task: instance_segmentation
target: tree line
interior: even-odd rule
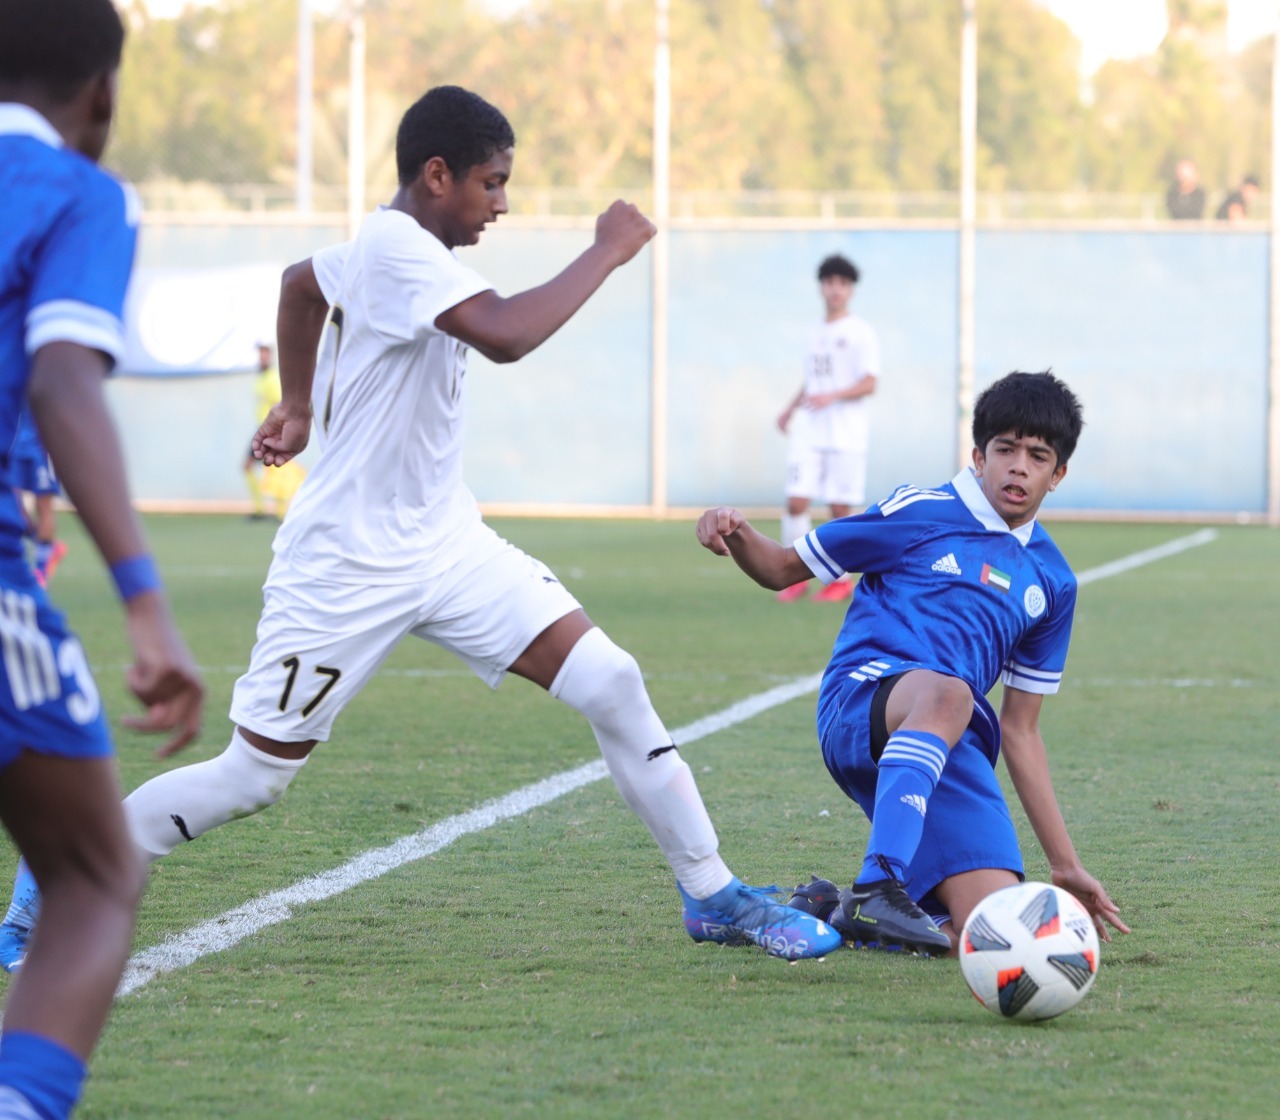
[[[952,191],[957,187],[961,0],[671,0],[672,184],[674,190]],[[1211,189],[1267,166],[1272,44],[1263,40],[1234,55],[1224,51],[1225,5],[1197,0],[1169,0],[1173,29],[1151,58],[1107,62],[1085,88],[1078,73],[1079,45],[1068,26],[1032,0],[979,0],[978,187],[985,191],[1160,191],[1178,157],[1194,157]],[[653,0],[541,0],[502,6],[479,0],[366,0],[368,181],[378,187],[394,183],[394,132],[403,109],[429,86],[446,83],[471,87],[505,110],[517,133],[517,176],[521,187],[633,188],[650,183],[654,21]],[[139,0],[129,0],[131,30],[121,82],[122,108],[108,160],[134,181],[292,184],[295,166],[297,0],[230,0],[169,19],[151,18]],[[317,184],[345,184],[348,27],[341,18],[319,15],[314,30],[314,170]]]

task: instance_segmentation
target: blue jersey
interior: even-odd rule
[[[130,191],[83,156],[65,148],[57,132],[40,114],[22,104],[0,104],[0,449],[12,448],[25,402],[32,356],[45,344],[68,340],[103,352],[114,364],[124,351],[123,308],[136,245],[137,205]],[[12,494],[7,492],[0,494],[0,555],[20,554],[23,520]]]
[[[967,469],[938,490],[904,486],[862,514],[822,524],[796,544],[797,551],[817,577],[827,584],[847,572],[863,573],[834,648],[819,697],[819,728],[830,720],[844,680],[863,672],[877,677],[876,660],[891,659],[896,671],[916,666],[951,675],[969,683],[978,704],[974,724],[993,756],[999,745],[998,720],[984,697],[998,681],[1023,691],[1045,694],[1056,692],[1065,666],[1076,597],[1076,578],[1046,531],[1034,520],[1012,531],[989,503],[974,475]]]
[[[20,415],[18,425],[9,449],[9,458],[14,459],[32,459],[43,458],[46,454],[30,410],[24,409]]]

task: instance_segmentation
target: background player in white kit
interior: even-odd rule
[[[789,435],[785,512],[782,520],[781,542],[788,546],[811,530],[810,505],[813,501],[829,503],[833,519],[847,516],[865,503],[866,467],[870,425],[867,398],[875,391],[880,373],[879,345],[874,330],[863,319],[849,312],[848,306],[860,274],[854,263],[838,253],[823,260],[817,272],[826,318],[812,333],[805,359],[805,377],[801,388],[778,418],[779,429]],[[834,602],[849,598],[853,582],[843,578],[823,588],[814,598]],[[806,581],[781,590],[776,597],[785,603],[805,596],[808,586]]]
[[[437,87],[406,111],[396,141],[401,186],[390,204],[367,217],[355,241],[325,250],[285,271],[277,318],[282,397],[254,436],[253,449],[268,466],[288,462],[306,446],[313,421],[323,449],[278,534],[251,666],[236,684],[230,714],[237,726],[222,756],[156,777],[127,797],[126,810],[135,839],[153,860],[210,829],[273,804],[342,711],[406,634],[424,638],[452,651],[493,688],[509,672],[533,681],[587,717],[620,792],[649,828],[676,874],[686,927],[695,940],[756,944],[785,959],[819,956],[842,944],[832,927],[738,881],[718,855],[718,841],[689,769],[654,710],[635,660],[599,630],[549,570],[486,527],[460,473],[467,346],[497,361],[514,361],[543,342],[570,318],[616,268],[632,258],[654,234],[654,226],[633,206],[617,201],[598,219],[594,244],[548,283],[506,299],[452,255],[507,210],[505,188],[512,167],[514,135],[504,116],[480,97],[456,87]]]

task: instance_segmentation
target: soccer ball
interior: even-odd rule
[[[961,933],[959,952],[961,971],[974,996],[991,1011],[1005,1017],[1026,1020],[1047,1019],[1066,1012],[1081,1001],[1094,982],[1099,964],[1099,941],[1092,917],[1068,891],[1046,883],[1026,882],[991,893],[970,914]]]

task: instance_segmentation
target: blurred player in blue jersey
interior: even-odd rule
[[[1079,403],[1064,383],[1047,373],[1012,373],[983,391],[975,404],[973,465],[936,490],[903,486],[861,515],[831,521],[786,547],[756,532],[738,511],[723,507],[705,512],[696,526],[701,545],[731,558],[759,584],[777,590],[813,576],[828,585],[850,571],[863,573],[825,673],[818,704],[818,732],[828,771],[872,821],[865,859],[852,888],[837,892],[825,879],[798,888],[791,902],[826,918],[852,943],[943,955],[952,949],[969,911],[985,896],[1024,877],[1018,839],[994,769],[1002,748],[1012,782],[1049,862],[1054,883],[1069,890],[1087,906],[1105,940],[1106,922],[1128,933],[1104,887],[1080,864],[1053,791],[1039,719],[1043,696],[1056,692],[1064,670],[1076,596],[1076,581],[1064,558],[1035,517],[1043,499],[1062,481],[1083,424]],[[999,718],[985,697],[999,680],[1004,686]]]
[[[30,412],[24,409],[7,458],[7,480],[15,492],[27,518],[27,532],[33,543],[31,564],[38,583],[43,587],[47,587],[66,552],[66,544],[56,538],[56,517],[54,502],[60,490],[54,469],[41,440]],[[27,494],[32,495],[33,509],[27,513],[25,503]]]
[[[29,407],[65,488],[112,573],[124,604],[133,659],[127,683],[148,710],[133,726],[172,732],[165,754],[187,743],[198,731],[204,689],[173,620],[128,494],[120,446],[104,400],[102,381],[123,349],[122,309],[136,242],[135,207],[123,186],[97,168],[113,115],[124,28],[111,0],[0,0],[0,447],[10,447],[23,409]],[[58,1120],[69,1115],[79,1096],[88,1059],[106,1018],[129,948],[144,868],[126,827],[106,719],[83,649],[37,582],[23,555],[23,516],[11,489],[0,486],[0,817],[34,875],[23,870],[5,934],[33,916],[23,905],[37,882],[44,898],[25,959],[9,954],[9,967],[22,966],[8,992],[0,1037],[0,1118]]]

